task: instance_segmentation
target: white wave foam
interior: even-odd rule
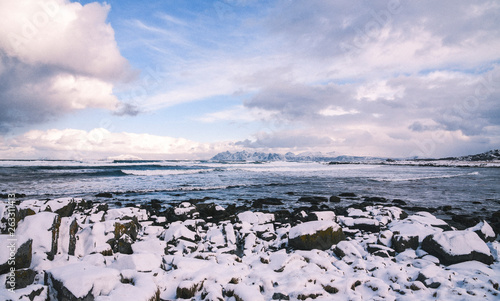
[[[184,170],[122,170],[122,172],[130,175],[143,176],[163,176],[176,175],[193,174],[209,172],[213,171],[213,169],[186,169]]]
[[[374,178],[373,180],[381,182],[396,182],[413,181],[424,180],[433,179],[437,179],[452,178],[465,176],[474,175],[479,175],[479,172],[469,172],[471,173],[466,173],[450,175],[440,175],[424,176],[420,177],[402,178]]]

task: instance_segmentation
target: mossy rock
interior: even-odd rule
[[[342,228],[335,224],[326,229],[317,231],[313,234],[306,234],[302,235],[289,239],[289,246],[295,249],[304,250],[310,250],[314,249],[327,250],[333,245],[345,239],[345,236],[342,230]]]

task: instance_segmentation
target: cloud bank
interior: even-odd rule
[[[110,8],[108,4],[91,3],[84,6],[64,0],[53,0],[43,1],[29,0],[23,1],[5,0],[0,3],[0,130],[6,131],[14,127],[39,123],[56,118],[71,111],[89,108],[100,108],[108,110],[116,110],[121,104],[113,92],[114,83],[127,80],[133,76],[126,59],[121,56],[114,38],[114,31],[105,20]]]

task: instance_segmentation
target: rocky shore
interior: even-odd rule
[[[10,209],[5,202],[0,205],[0,268],[0,300],[172,300],[177,299],[200,300],[376,300],[402,300],[499,299],[500,243],[498,239],[500,212],[495,212],[483,219],[476,216],[448,214],[450,207],[430,208],[407,207],[404,201],[381,198],[360,198],[358,203],[342,207],[343,199],[357,197],[353,194],[346,193],[328,198],[313,196],[298,199],[304,206],[290,209],[278,198],[260,199],[224,207],[208,199],[184,201],[173,205],[154,200],[146,204],[118,203],[67,198],[51,200],[23,200]],[[16,246],[9,248],[13,238]],[[9,232],[14,227],[15,235]]]

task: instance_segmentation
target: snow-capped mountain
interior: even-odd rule
[[[372,160],[376,160],[378,158],[347,156],[336,156],[333,152],[324,154],[320,152],[309,152],[297,154],[290,152],[284,154],[273,153],[255,152],[241,151],[232,153],[227,151],[218,154],[211,158],[212,161],[259,161],[263,162],[274,161],[280,161],[303,162],[309,161],[322,162],[360,162]]]
[[[467,161],[500,161],[500,149],[495,149],[497,150],[491,150],[483,153],[472,155],[464,156],[456,158],[456,160]]]

